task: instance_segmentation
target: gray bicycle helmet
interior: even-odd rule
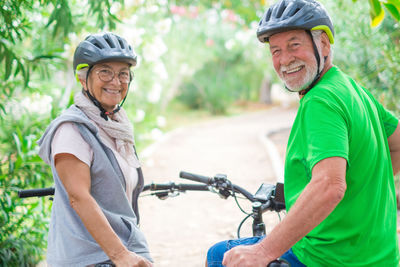
[[[98,63],[110,61],[126,62],[132,66],[135,66],[137,62],[137,56],[130,45],[129,45],[125,39],[113,33],[106,32],[104,33],[92,34],[86,37],[84,41],[79,44],[75,51],[73,61],[73,67],[75,72],[80,69],[86,67],[90,67]]]
[[[257,30],[257,36],[260,42],[269,42],[269,37],[274,34],[281,32],[298,29],[311,30],[324,30],[329,37],[330,43],[334,44],[334,28],[331,20],[326,10],[321,3],[313,0],[280,0],[269,8],[262,17]]]

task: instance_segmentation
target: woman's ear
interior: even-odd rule
[[[81,85],[84,90],[87,90],[87,85],[88,73],[89,69],[87,68],[83,68],[76,71],[76,77],[79,81]]]
[[[87,88],[86,83],[86,79],[79,78],[79,80],[81,84],[83,89],[86,91],[87,90],[86,86]]]

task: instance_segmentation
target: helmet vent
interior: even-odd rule
[[[271,9],[269,9],[266,16],[265,21],[269,21],[271,16],[271,12],[272,14]],[[261,24],[261,21],[260,22]]]
[[[281,18],[281,17],[284,12],[286,8],[286,4],[284,0],[279,7],[279,8],[276,14],[276,18]]]
[[[297,8],[293,13],[292,15],[293,17],[296,13],[300,11],[300,8]]]
[[[113,40],[110,40],[109,36],[105,35],[104,38],[105,42],[106,41],[110,48],[115,48],[115,46],[113,42],[111,41]]]
[[[122,40],[120,39],[118,39],[119,44],[122,49],[125,49],[125,46]]]
[[[104,48],[97,42],[95,42],[92,44],[100,49]]]

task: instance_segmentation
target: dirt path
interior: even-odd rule
[[[215,120],[183,128],[170,133],[163,141],[144,153],[148,157],[142,158],[146,183],[171,181],[185,183],[189,182],[178,177],[181,170],[209,176],[219,173],[227,174],[231,181],[254,193],[262,182],[276,183],[276,166],[277,159],[271,160],[270,152],[264,138],[268,132],[287,128],[292,124],[295,114],[295,110],[276,108],[234,117]],[[207,249],[213,244],[219,241],[236,237],[236,232],[238,225],[244,216],[237,207],[233,199],[223,200],[215,194],[205,192],[191,192],[163,201],[151,196],[140,198],[141,218],[141,227],[147,236],[151,251],[157,266],[183,266],[187,267],[204,266],[204,260]],[[267,226],[267,232],[278,220],[277,214],[266,214],[264,218]],[[242,236],[250,235],[252,226],[248,223],[243,226]],[[285,137],[274,136],[276,143],[285,143]],[[250,205],[244,200],[240,203],[249,211]],[[278,145],[278,154],[283,153]]]

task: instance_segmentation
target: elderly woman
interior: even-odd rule
[[[90,34],[75,50],[73,66],[76,76],[82,86],[82,91],[75,95],[74,104],[51,123],[39,141],[41,158],[52,168],[56,191],[53,204],[48,242],[47,262],[51,266],[152,266],[152,261],[145,237],[138,227],[139,218],[137,202],[137,198],[143,187],[143,178],[140,166],[135,150],[132,124],[129,121],[122,105],[126,98],[133,75],[130,68],[136,65],[136,55],[126,40],[113,33]]]

